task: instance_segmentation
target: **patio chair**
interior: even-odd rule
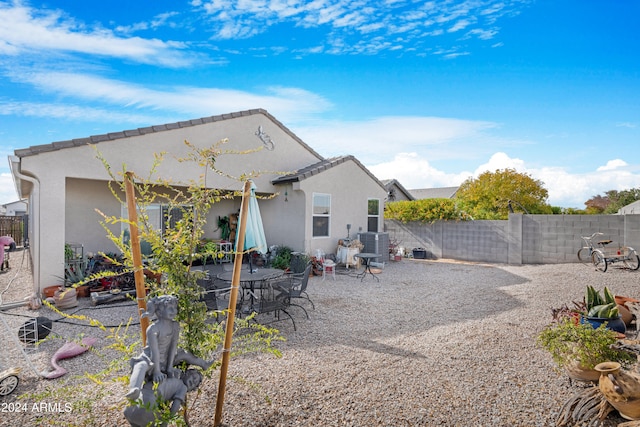
[[[289,298],[283,298],[279,286],[276,285],[280,279],[275,279],[271,280],[266,280],[255,289],[260,292],[258,298],[251,306],[251,311],[255,312],[259,315],[269,313],[273,313],[277,320],[280,320],[280,313],[284,313],[293,322],[294,331],[297,330],[296,327],[295,321],[291,315],[287,310],[291,304]]]
[[[203,293],[200,300],[205,303],[207,307],[207,311],[220,312],[228,309],[230,289],[226,283],[221,281],[217,281],[212,278],[197,279],[197,282],[203,289]],[[225,317],[219,313],[215,317],[216,322],[220,323]],[[242,301],[238,299],[237,307],[241,307]]]
[[[336,262],[332,259],[328,258],[324,252],[320,250],[316,250],[316,259],[322,271],[322,280],[324,281],[327,276],[331,276],[335,282],[335,276]]]
[[[332,277],[335,282],[335,273],[336,263],[333,261],[329,259],[323,258],[321,261],[323,271],[322,276],[322,280],[324,281],[328,275]]]
[[[276,284],[273,285],[281,290],[280,298],[287,299],[289,300],[290,305],[301,308],[304,312],[307,318],[309,318],[308,313],[304,307],[298,304],[291,303],[291,300],[296,299],[305,299],[309,301],[315,311],[314,303],[311,300],[306,290],[307,288],[310,275],[312,268],[312,264],[308,264],[303,273],[295,274],[291,274],[286,278],[280,281]]]

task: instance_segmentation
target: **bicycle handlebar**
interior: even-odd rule
[[[601,232],[594,232],[591,236],[587,237],[585,236],[581,236],[582,239],[587,240],[591,240],[596,237],[595,236],[599,235],[603,235],[603,233]]]

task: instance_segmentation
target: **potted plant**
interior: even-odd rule
[[[608,328],[623,334],[626,332],[626,326],[620,315],[619,309],[616,302],[613,294],[608,287],[604,287],[602,295],[592,286],[588,285],[586,289],[585,298],[585,313],[586,321],[596,328],[603,324]]]
[[[537,336],[537,343],[551,354],[552,358],[559,368],[564,368],[571,378],[586,381],[595,381],[599,378],[599,374],[594,368],[597,364],[607,361],[617,362],[624,366],[628,366],[635,362],[636,356],[622,350],[611,348],[611,345],[618,341],[618,333],[603,326],[595,328],[589,323],[574,322],[568,317],[564,317],[543,329]]]
[[[291,261],[291,255],[293,251],[290,247],[284,246],[278,246],[275,250],[275,256],[271,264],[271,267],[285,270],[289,269]]]

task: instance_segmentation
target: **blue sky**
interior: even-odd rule
[[[609,190],[640,188],[640,27],[640,2],[633,0],[472,0],[425,1],[291,0],[91,1],[0,1],[0,157],[7,159],[17,148],[255,108],[264,108],[325,157],[353,154],[380,179],[397,178],[407,189],[452,186],[483,172],[510,167],[542,180],[554,206],[583,208],[585,200]],[[7,161],[0,163],[0,204],[17,200]]]

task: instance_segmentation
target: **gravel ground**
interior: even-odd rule
[[[334,280],[312,277],[308,289],[315,306],[308,321],[300,310],[293,308],[297,332],[288,319],[275,324],[287,341],[279,344],[283,357],[260,354],[233,359],[230,363],[223,416],[224,426],[546,426],[553,426],[562,404],[584,385],[569,382],[564,374],[555,370],[550,355],[535,346],[535,336],[551,320],[550,309],[581,298],[588,283],[600,289],[606,284],[617,294],[638,297],[638,273],[611,267],[605,274],[580,264],[535,265],[517,266],[474,264],[442,260],[406,260],[387,264],[376,282],[371,276],[362,281],[342,269]],[[40,379],[28,366],[20,375],[21,381],[17,391],[2,400],[1,426],[62,425],[111,426],[127,425],[121,414],[125,384],[105,386],[103,394],[68,412],[65,407],[72,399],[54,399],[48,391],[64,386],[68,397],[80,379],[71,373],[57,380]],[[0,289],[4,303],[21,300],[30,290],[29,266],[20,253],[13,253],[11,271],[0,275]],[[218,379],[216,374],[201,385],[199,395],[191,393],[189,419],[191,426],[212,426]],[[0,368],[24,365],[26,361],[43,371],[51,354],[62,344],[59,340],[48,341],[27,357],[18,357],[4,331],[0,353]],[[69,310],[115,325],[136,314],[134,305],[90,307],[85,298],[79,307]],[[110,358],[106,340],[99,340],[95,351],[61,362],[69,370],[96,372]],[[82,334],[104,338],[105,333],[95,328],[54,321],[54,333],[69,339]],[[25,319],[37,315],[25,307],[0,312],[14,332]],[[623,421],[614,411],[604,425],[614,426]],[[56,320],[60,317],[45,307],[36,313]],[[25,405],[15,413],[16,403]]]

